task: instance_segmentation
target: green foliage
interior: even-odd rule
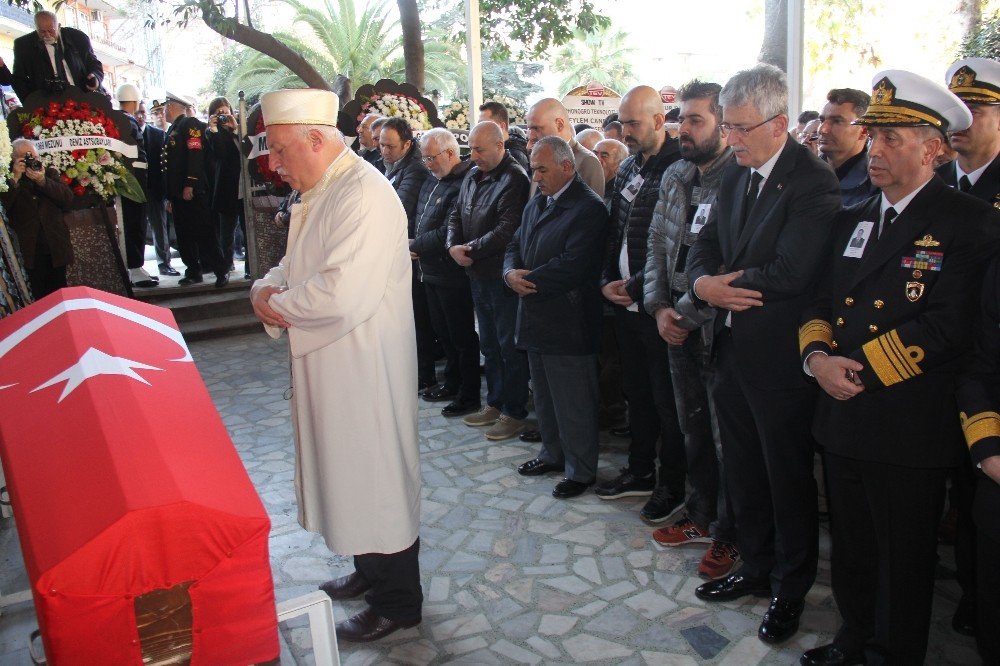
[[[823,72],[834,71],[834,67],[845,67],[850,71],[860,68],[866,70],[877,69],[881,62],[872,45],[865,38],[862,22],[870,19],[877,9],[870,1],[866,3],[861,0],[814,0],[806,4],[806,20],[805,60],[808,64],[807,75],[811,78]]]
[[[629,45],[629,36],[620,30],[601,29],[590,33],[576,31],[574,41],[566,45],[561,49],[552,65],[553,71],[564,74],[559,84],[559,95],[564,95],[573,88],[594,80],[622,94],[636,83],[636,78],[630,62],[636,49]]]
[[[1000,59],[1000,11],[989,17],[984,17],[978,29],[967,37],[961,44],[958,58],[977,57],[996,59]]]

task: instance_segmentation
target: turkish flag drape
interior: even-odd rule
[[[134,608],[135,597],[188,582],[192,616],[192,665],[252,664],[278,657],[276,613],[268,550],[269,520],[168,310],[84,287],[63,289],[0,321],[0,450],[49,664],[142,664],[142,655]]]

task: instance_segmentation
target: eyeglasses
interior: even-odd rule
[[[445,149],[434,155],[424,156],[421,158],[423,163],[430,163],[434,161],[437,157],[444,153],[449,151]]]
[[[777,114],[755,125],[748,127],[733,125],[729,123],[721,123],[718,125],[719,129],[723,136],[728,136],[730,133],[735,132],[741,137],[745,137],[754,130],[774,120],[782,114]]]

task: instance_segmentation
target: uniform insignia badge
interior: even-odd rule
[[[967,64],[958,69],[954,74],[949,85],[949,88],[965,87],[974,84],[976,80],[976,74]]]
[[[883,78],[873,90],[871,101],[873,105],[883,106],[892,105],[895,92],[895,87],[888,78]]]
[[[202,150],[202,143],[200,138],[189,138],[186,143],[188,150]]]
[[[189,132],[189,136],[195,138],[201,137],[201,131],[197,129],[191,129]]]
[[[925,285],[919,282],[907,282],[905,293],[908,300],[914,303],[920,299],[924,293]]]
[[[940,242],[933,239],[932,235],[928,234],[923,236],[923,238],[914,242],[914,245],[921,247],[936,247],[940,246]]]
[[[901,264],[901,268],[937,271],[941,271],[943,260],[943,252],[935,251],[922,250],[915,253],[914,257],[902,257]]]
[[[1000,209],[1000,194],[999,194],[995,196],[995,200],[993,204],[994,208]]]

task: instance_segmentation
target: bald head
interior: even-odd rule
[[[619,119],[623,126],[623,141],[632,154],[641,153],[645,160],[659,152],[666,138],[664,129],[665,115],[662,101],[658,92],[650,86],[637,86],[626,93],[622,100],[619,110]]]
[[[503,133],[500,127],[492,121],[482,121],[475,125],[469,135],[470,160],[483,172],[488,172],[496,168],[503,159],[505,154]]]
[[[600,131],[593,128],[590,128],[583,130],[576,135],[576,141],[589,150],[593,151],[596,144],[604,138],[603,134]]]
[[[546,98],[534,104],[529,110],[526,116],[526,121],[528,132],[528,141],[527,146],[530,150],[538,140],[546,136],[557,136],[569,142],[574,136],[574,130],[570,122],[567,110],[556,98]]]
[[[362,146],[367,149],[372,149],[377,147],[377,141],[373,138],[372,129],[372,124],[382,116],[376,114],[367,114],[358,126],[358,132],[359,140]]]

